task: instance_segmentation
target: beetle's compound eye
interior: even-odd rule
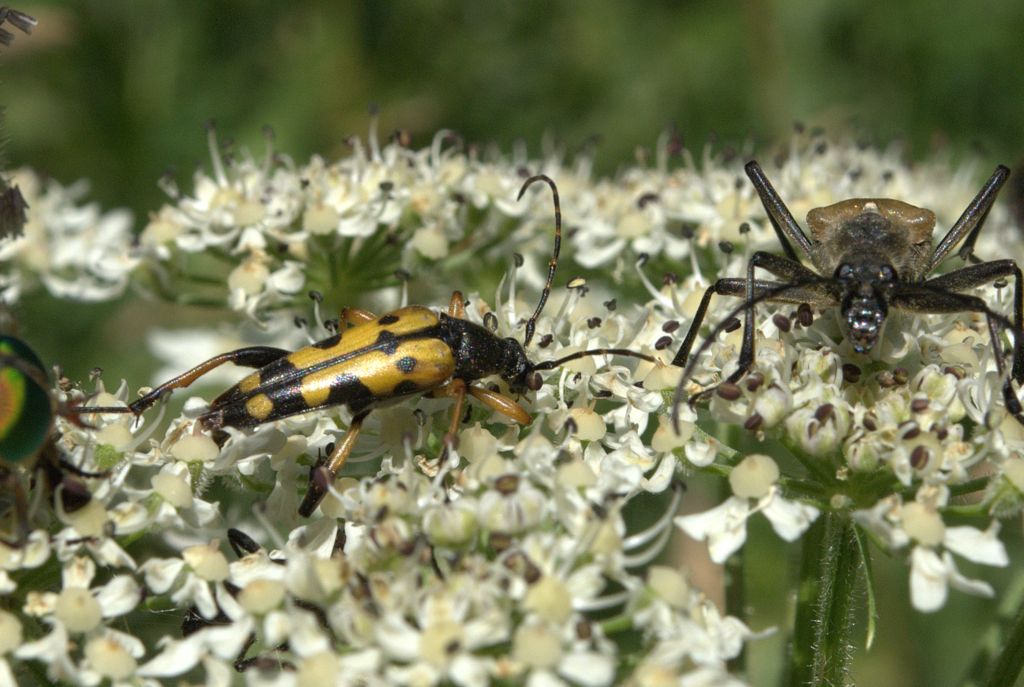
[[[889,265],[883,265],[879,268],[878,275],[879,280],[885,282],[890,282],[895,281],[896,274],[893,268]]]
[[[840,280],[851,280],[854,276],[854,269],[849,263],[843,263],[836,269],[835,277]]]
[[[539,372],[531,372],[526,379],[526,385],[529,390],[536,391],[542,387],[543,383],[542,377]]]

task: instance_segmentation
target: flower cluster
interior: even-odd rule
[[[14,171],[9,180],[12,187],[18,187],[28,207],[27,220],[21,231],[0,237],[0,303],[15,303],[24,291],[41,283],[54,297],[88,301],[110,300],[119,296],[126,290],[130,275],[139,262],[132,246],[132,219],[129,212],[122,210],[103,213],[96,203],[80,204],[88,189],[87,184],[80,182],[67,187],[52,179],[45,179],[27,168]]]
[[[608,276],[556,287],[527,353],[534,362],[603,347],[654,355],[660,364],[603,354],[568,361],[518,401],[533,419],[527,428],[471,402],[456,437],[448,437],[451,399],[422,397],[370,412],[349,463],[311,519],[296,514],[313,467],[343,438],[352,416],[344,407],[213,434],[199,420],[209,399],[190,398],[179,417],[77,414],[79,404],[108,407],[131,401],[127,384],[113,393],[55,390],[71,413],[58,421],[64,479],[51,500],[44,479],[33,482],[28,537],[17,546],[0,545],[0,685],[30,671],[75,684],[148,684],[184,679],[227,685],[236,669],[283,684],[480,685],[502,680],[539,685],[743,684],[728,668],[754,636],[742,620],[719,609],[674,566],[651,565],[676,527],[707,544],[716,563],[742,552],[748,518],[763,513],[780,537],[793,542],[822,517],[844,517],[887,551],[907,551],[912,604],[925,612],[942,607],[949,587],[992,595],[990,585],[959,573],[953,555],[989,565],[1007,565],[997,518],[1017,513],[1024,495],[1023,429],[1004,411],[988,329],[970,314],[895,317],[870,357],[853,353],[832,313],[770,305],[757,307],[755,368],[738,383],[719,386],[706,413],[681,404],[673,427],[671,401],[682,371],[669,363],[711,279],[741,275],[753,250],[777,248],[774,233],[737,160],[712,153],[670,161],[670,140],[660,140],[654,159],[610,179],[592,179],[587,161],[487,159],[442,131],[426,150],[411,149],[401,135],[386,144],[353,140],[350,156],[297,164],[269,148],[263,159],[221,150],[211,129],[212,172],[198,172],[187,192],[164,180],[171,201],[154,214],[133,245],[123,215],[76,208],[77,193],[23,174],[16,179],[31,207],[25,236],[0,243],[5,300],[40,281],[56,295],[109,299],[131,285],[178,301],[225,305],[240,313],[230,342],[213,333],[150,333],[150,343],[174,375],[209,356],[254,343],[290,350],[326,336],[317,295],[312,325],[302,318],[311,289],[335,299],[365,297],[384,308],[409,301],[442,309],[453,286],[468,293],[467,319],[520,341],[551,255],[551,200],[541,192],[515,197],[528,174],[542,171],[557,181],[566,225],[566,260]],[[909,168],[897,154],[801,134],[765,169],[795,215],[849,197],[893,197],[931,208],[947,227],[973,195],[972,171],[938,162]],[[686,392],[717,384],[736,367],[741,331],[725,331],[709,345]],[[683,492],[679,477],[696,471],[726,477],[731,496],[710,511],[677,516]],[[988,256],[1005,217],[996,208],[975,252]],[[978,291],[998,311],[1008,307],[1008,288]],[[640,529],[629,514],[652,510]],[[262,327],[251,340],[243,323]],[[173,620],[150,632],[155,617]]]

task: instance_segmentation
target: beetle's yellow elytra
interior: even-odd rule
[[[247,376],[238,383],[238,389],[244,393],[248,393],[254,391],[260,385],[260,376],[258,373],[254,373]]]
[[[246,412],[252,417],[262,421],[269,417],[273,411],[274,407],[273,403],[269,397],[265,394],[259,394],[245,401]]]

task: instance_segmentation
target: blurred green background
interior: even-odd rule
[[[1016,164],[1024,155],[1024,5],[1016,0],[963,3],[849,1],[645,2],[527,0],[520,2],[188,2],[96,0],[71,3],[19,2],[16,6],[40,19],[32,37],[19,36],[2,57],[0,102],[7,107],[8,157],[12,165],[30,165],[66,183],[88,177],[94,198],[106,208],[132,208],[139,228],[164,199],[155,182],[169,168],[187,189],[192,169],[208,162],[202,122],[214,118],[222,135],[259,150],[264,123],[275,129],[278,149],[302,161],[315,152],[331,157],[347,153],[346,136],[366,134],[371,103],[379,105],[381,133],[406,128],[420,147],[440,128],[453,128],[469,141],[495,144],[508,153],[519,140],[536,155],[545,136],[554,136],[570,152],[595,144],[597,171],[608,175],[633,161],[637,147],[651,147],[662,130],[673,125],[690,149],[715,139],[722,146],[785,139],[797,120],[882,143],[902,138],[912,159],[940,149],[978,154],[988,163]],[[945,610],[928,618],[908,610],[904,565],[883,563],[882,620],[878,645],[855,663],[860,684],[956,684],[996,603],[954,595]],[[129,375],[125,354],[140,348],[136,332],[175,320],[198,326],[223,314],[175,313],[171,306],[93,305],[70,308],[39,293],[25,300],[17,312],[24,331],[46,360],[62,360],[74,378],[101,363],[116,377]],[[765,572],[748,580],[760,625],[785,622],[785,558],[779,542],[769,534],[753,549]],[[772,684],[782,648],[768,639],[754,657],[755,683]]]

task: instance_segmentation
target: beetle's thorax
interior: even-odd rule
[[[500,338],[488,329],[475,323],[441,314],[441,323],[456,362],[456,370],[454,376],[468,382],[492,375],[499,375],[515,388],[523,386],[525,378],[531,367],[521,344],[513,338]]]
[[[807,216],[812,246],[812,260],[819,273],[832,274],[844,263],[878,266],[882,264],[889,264],[904,281],[917,281],[924,277],[932,250],[932,232],[936,218],[931,211],[892,199],[849,199],[832,205],[812,210]]]

